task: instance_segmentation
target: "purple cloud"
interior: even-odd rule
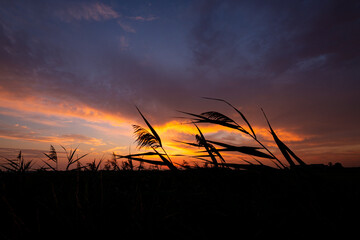
[[[68,22],[74,20],[100,21],[108,20],[113,19],[119,18],[121,15],[117,12],[110,6],[102,3],[76,3],[78,4],[73,4],[66,8],[66,9],[58,11],[57,14],[61,19]]]

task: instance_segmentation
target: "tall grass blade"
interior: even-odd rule
[[[54,171],[57,171],[56,168],[55,168],[48,163],[49,162],[43,161],[48,167]]]
[[[274,159],[274,157],[268,154],[267,154],[257,150],[262,148],[255,147],[243,146],[235,146],[219,142],[215,141],[208,140],[208,142],[224,147],[224,149],[218,149],[218,151],[234,151],[242,153],[249,155],[265,158],[270,159]]]
[[[163,154],[160,154],[154,147],[153,149],[158,155],[162,160],[168,167],[171,170],[177,170],[177,169],[173,164],[170,159],[171,158],[167,159]],[[167,153],[166,156],[168,156]]]
[[[294,167],[295,165],[294,161],[292,160],[291,156],[301,165],[305,166],[306,164],[287,147],[278,137],[275,132],[271,126],[269,121],[263,109],[261,109],[267,122],[270,129],[270,132],[273,137],[273,138],[281,152],[285,158],[289,163],[291,167]]]
[[[71,163],[73,161],[75,152],[77,151],[78,147],[76,147],[73,151],[71,148],[70,152],[68,160],[69,159],[70,160],[71,158]]]
[[[254,160],[260,164],[261,165],[265,165],[263,163],[258,160],[254,158]]]
[[[144,156],[154,156],[156,155],[160,157],[164,164],[162,165],[166,165],[169,169],[173,170],[177,170],[177,169],[170,160],[165,157],[166,156],[167,156],[166,154],[162,154],[158,152],[155,148],[153,148],[154,152],[150,152],[134,154],[124,155],[117,155],[115,154],[113,155],[119,158],[126,158],[138,161],[139,161],[144,158],[139,158],[137,157]],[[154,161],[154,164],[159,165],[158,162],[159,161],[152,160],[148,160],[144,159],[146,163],[151,163],[151,161]]]
[[[191,119],[193,120],[192,123],[206,123],[217,124],[226,127],[241,131],[242,132],[246,134],[250,134],[249,133],[234,121],[222,114],[217,112],[207,112],[203,113],[200,115],[181,111],[178,112],[192,116],[197,118]],[[221,119],[214,118],[214,114],[210,115],[210,118],[208,117],[210,113],[216,113],[218,116],[221,115],[227,118],[219,118]],[[229,119],[234,122],[230,124],[229,120],[225,120],[225,119]]]
[[[196,143],[186,142],[182,141],[174,140],[173,141],[184,144],[196,147],[202,147],[198,145],[200,144]]]
[[[196,135],[200,137],[197,138],[200,146],[201,144],[206,150],[212,160],[213,163],[215,167],[218,167],[218,163],[215,157],[210,149],[210,148],[203,134],[196,124],[194,122],[194,124],[196,127],[200,135]]]
[[[90,153],[87,153],[83,155],[79,157],[77,157],[74,161],[73,159],[72,164],[79,162],[79,160],[80,160],[89,154]]]
[[[76,158],[75,160],[74,155],[78,149],[78,147],[77,146],[74,150],[70,149],[69,153],[66,148],[64,146],[60,145],[64,150],[66,154],[68,163],[67,162],[66,171],[68,171],[70,167],[70,166],[76,163],[80,163],[79,160],[80,160],[89,154],[90,153],[87,153],[81,156]],[[79,167],[76,169],[85,168],[83,167]]]
[[[133,157],[130,155],[123,156],[119,155],[115,155],[119,158],[125,158],[141,162],[157,165],[166,165],[166,163],[162,161],[158,161],[154,160],[145,159],[137,157]]]
[[[229,163],[222,163],[221,165],[229,167],[238,168],[248,170],[276,170],[275,168],[265,165],[247,164]]]
[[[118,155],[114,154],[115,157],[121,158],[125,158],[138,161],[142,161],[148,163],[158,165],[165,165],[171,170],[177,170],[177,169],[170,160],[166,158],[167,154],[162,154],[158,152],[155,148],[153,148],[154,152],[150,152],[134,154],[124,155]],[[159,164],[159,161],[143,159],[144,158],[139,158],[137,157],[144,156],[153,156],[156,155],[160,157],[163,162],[163,164]],[[139,160],[142,159],[144,160]]]
[[[287,151],[300,165],[304,166],[308,165],[303,161],[296,155],[295,154],[295,153],[284,144],[284,146],[287,150]]]
[[[281,169],[283,168],[279,166],[275,161],[271,160],[279,169]],[[284,167],[284,166],[283,165],[283,167]]]
[[[225,162],[225,160],[220,153],[217,148],[215,148],[212,144],[211,145],[207,139],[206,142],[207,140],[207,144],[210,150],[218,156],[222,162]],[[174,140],[174,141],[184,144],[196,147],[204,147],[198,140],[198,143],[193,143],[181,141]],[[207,156],[210,157],[210,156],[211,155]],[[207,152],[206,150],[205,152]]]
[[[11,168],[15,170],[19,169],[19,164],[17,158],[16,160],[12,160],[7,158],[5,158],[7,162],[7,163]]]
[[[115,156],[121,158],[119,157],[124,158],[131,157],[146,156],[150,156],[159,155],[155,152],[147,152],[143,153],[133,154],[123,155],[125,156],[121,155],[114,154]]]
[[[210,147],[212,152],[213,152],[220,158],[221,162],[225,163],[226,161],[225,160],[220,153],[217,148],[216,148],[212,145],[208,143]]]
[[[19,164],[16,162],[19,160],[15,159],[17,160],[12,160],[5,157],[3,157],[6,161],[7,162],[3,165],[1,166],[4,168],[9,171],[14,172],[18,171],[19,167]],[[6,164],[9,166],[4,165]]]
[[[12,160],[4,157],[8,166],[4,165],[2,165],[2,167],[9,171],[14,172],[23,172],[28,171],[31,169],[33,162],[32,160],[26,162],[24,159],[24,158],[21,151],[19,151],[19,153],[16,159]]]
[[[2,167],[11,172],[16,172],[16,169],[10,167],[4,166],[6,165],[2,165]]]
[[[23,165],[23,169],[21,170],[25,171],[30,170],[30,169],[32,165],[32,160],[29,161],[25,163],[26,162],[22,161],[23,164],[21,165]]]
[[[104,159],[100,159],[98,163],[96,165],[96,159],[94,159],[93,162],[87,163],[87,166],[85,166],[85,169],[88,170],[95,172],[98,171],[103,160]]]

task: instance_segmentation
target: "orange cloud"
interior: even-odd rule
[[[159,126],[155,126],[156,131],[161,135],[163,135],[167,138],[170,136],[178,136],[186,134],[191,135],[200,134],[196,128],[193,124],[188,124],[179,122],[174,120]],[[207,124],[205,125],[199,125],[199,129],[200,128],[203,134],[213,134],[217,133],[221,131],[230,134],[230,133],[237,134],[242,137],[246,139],[252,139],[245,134],[241,133],[238,131],[218,125],[211,125]],[[306,137],[293,132],[287,131],[284,129],[275,129],[276,132],[280,139],[285,142],[298,142],[305,141]],[[254,130],[257,136],[260,136],[266,140],[273,141],[273,139],[267,128],[259,127],[255,126]]]
[[[286,129],[278,128],[280,129],[275,129],[273,130],[277,133],[276,134],[282,141],[287,142],[300,142],[305,140],[308,136],[299,135],[299,134],[285,130]],[[267,128],[255,127],[254,130],[256,134],[261,136],[266,140],[273,141],[273,139]]]
[[[22,112],[26,112],[35,113],[46,115],[52,115],[60,117],[67,117],[71,118],[73,117],[85,120],[89,122],[105,122],[109,123],[114,126],[122,126],[127,120],[123,117],[110,114],[88,106],[84,104],[73,100],[70,102],[65,100],[61,101],[52,100],[48,98],[44,97],[30,96],[25,96],[21,98],[12,93],[7,92],[0,88],[0,107],[14,110]]]
[[[156,130],[159,134],[164,134],[164,135],[172,133],[183,133],[191,135],[198,134],[199,134],[198,130],[196,128],[193,124],[179,122],[179,121],[174,120],[159,126],[155,126]],[[202,125],[200,126],[199,126],[203,134],[215,133],[221,130],[227,129],[223,127],[218,125]],[[229,132],[233,132],[233,130],[228,130]]]
[[[25,132],[4,131],[0,131],[0,138],[10,139],[15,140],[22,140],[34,142],[43,142],[52,144],[55,143],[68,144],[72,144],[76,143],[77,144],[82,143],[95,146],[104,145],[106,144],[100,139],[89,137],[79,134],[67,134],[56,136],[43,136],[33,131]]]

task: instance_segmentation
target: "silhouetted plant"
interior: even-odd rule
[[[195,117],[190,120],[195,123],[207,123],[220,125],[229,128],[237,130],[249,136],[258,143],[262,147],[239,146],[235,146],[216,141],[204,140],[208,143],[211,143],[223,147],[222,149],[218,149],[218,152],[225,151],[234,151],[253,156],[258,157],[269,159],[279,168],[288,168],[258,139],[253,128],[243,113],[241,112],[231,104],[223,99],[209,98],[204,98],[206,99],[224,102],[236,111],[241,117],[248,127],[248,130],[247,130],[232,119],[225,115],[221,113],[214,111],[205,112],[201,114],[196,114],[180,111],[181,112],[190,116]],[[285,159],[289,162],[290,166],[295,166],[289,155],[293,156],[301,165],[307,165],[299,158],[283,143],[279,139],[271,127],[269,122],[266,118],[272,135],[279,148],[285,157]],[[264,149],[267,153],[260,151],[260,150]],[[223,165],[231,166],[224,162]],[[218,164],[213,161],[213,164]],[[261,166],[265,166],[262,163]],[[211,155],[209,154],[212,159]]]
[[[79,160],[88,155],[88,153],[83,155],[79,157],[78,156],[76,157],[74,156],[76,152],[78,149],[78,147],[77,146],[74,150],[70,149],[69,153],[65,147],[61,145],[61,146],[64,150],[66,154],[67,159],[68,163],[67,161],[66,171],[68,171],[71,165],[75,164],[76,163],[80,164]],[[78,169],[78,170],[83,167],[78,165],[76,169]]]
[[[264,109],[261,109],[267,122],[270,129],[270,132],[279,149],[287,161],[289,162],[291,168],[292,167],[296,166],[296,165],[292,159],[291,157],[292,157],[302,166],[306,166],[305,162],[304,162],[291,150],[280,140],[271,126],[265,113],[263,110]]]
[[[109,170],[111,169],[112,171],[116,171],[120,170],[120,168],[118,164],[116,155],[113,152],[113,155],[111,159],[107,161],[108,167],[109,165]]]
[[[211,161],[211,162],[216,169],[219,165],[218,161],[217,161],[216,157],[220,158],[221,162],[224,163],[226,162],[218,150],[208,141],[205,138],[199,127],[194,123],[194,124],[197,129],[199,133],[200,134],[196,134],[195,137],[196,143],[185,142],[181,141],[176,141],[178,142],[186,144],[191,146],[200,147],[204,147],[207,154],[208,155],[202,156],[204,155],[193,156],[199,159],[205,161],[209,161],[202,158],[205,157],[210,157]]]
[[[93,162],[87,163],[85,167],[85,170],[92,171],[94,172],[99,171],[101,163],[102,163],[103,159],[100,159],[98,163],[96,163],[96,159],[94,159]]]
[[[122,170],[128,170],[133,171],[134,168],[133,163],[131,159],[132,158],[128,158],[128,159],[127,161],[123,161],[122,164]]]
[[[151,148],[154,152],[148,152],[136,154],[123,155],[119,155],[113,154],[118,158],[125,158],[150,164],[157,165],[163,165],[167,167],[172,170],[177,170],[177,169],[172,162],[169,156],[163,147],[162,142],[160,137],[155,130],[148,121],[138,108],[137,109],[139,113],[150,130],[150,131],[138,125],[133,125],[134,133],[136,137],[136,142],[139,149],[144,148]],[[154,156],[154,155],[158,156],[162,161],[146,159],[141,157],[148,156]],[[161,149],[162,153],[159,152],[158,149]]]
[[[50,149],[49,153],[42,153],[48,158],[47,160],[51,162],[54,162],[55,163],[55,167],[51,166],[51,164],[45,161],[43,161],[48,167],[54,171],[58,171],[58,160],[57,153],[54,147],[52,146],[54,145],[50,145]]]
[[[191,156],[205,162],[205,166],[210,165],[216,168],[221,167],[229,167],[250,169],[260,167],[269,167],[253,157],[263,158],[270,160],[279,168],[287,168],[258,138],[252,126],[243,113],[228,102],[224,100],[215,98],[204,98],[211,100],[223,102],[228,105],[238,113],[247,127],[242,126],[234,120],[220,112],[210,111],[199,114],[195,114],[186,112],[181,112],[187,115],[191,116],[191,120],[198,132],[195,136],[196,143],[177,141],[192,146],[205,148],[205,150],[200,152],[207,154]],[[156,166],[165,166],[172,170],[178,170],[167,153],[163,145],[160,137],[156,131],[138,108],[136,107],[137,110],[146,124],[148,129],[138,125],[133,125],[135,139],[138,149],[147,148],[153,149],[152,151],[134,154],[122,155],[113,154],[113,158],[105,163],[105,170],[134,170],[133,160],[139,162],[138,170],[143,169],[143,164],[146,163]],[[204,135],[196,123],[217,124],[232,129],[237,130],[251,138],[258,143],[261,147],[245,146],[237,146],[217,141],[206,139]],[[296,162],[301,166],[306,166],[305,162],[300,159],[286,144],[281,141],[273,129],[263,109],[261,109],[269,127],[269,131],[282,154],[291,167],[296,166]],[[65,150],[67,162],[65,170],[68,171],[75,163],[78,166],[74,168],[79,170],[83,169],[93,171],[98,171],[102,162],[102,159],[97,163],[94,161],[81,166],[80,159],[84,158],[89,153],[74,157],[78,148],[67,150],[64,146],[60,146]],[[3,167],[9,171],[22,172],[29,170],[32,165],[32,161],[25,162],[20,150],[18,157],[14,160],[5,158],[7,162]],[[254,164],[248,161],[244,160],[247,164],[227,163],[220,152],[236,152],[252,156],[258,164]],[[57,152],[53,145],[50,145],[50,149],[48,153],[42,153],[48,158],[44,162],[48,168],[54,171],[59,171],[59,161]],[[176,164],[186,169],[190,168],[188,164]],[[116,159],[124,159],[128,159],[119,165]],[[146,158],[154,156],[160,158],[160,161]],[[47,170],[43,166],[42,170]],[[175,156],[183,156],[181,155],[172,155]]]
[[[107,160],[104,165],[103,170],[108,171],[112,170],[111,169],[111,167],[110,160]]]
[[[6,161],[6,162],[2,167],[12,172],[25,172],[30,170],[33,164],[32,160],[28,161],[25,161],[21,151],[19,151],[19,153],[16,159],[9,159],[4,157],[4,158]]]

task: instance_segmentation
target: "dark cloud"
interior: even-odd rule
[[[334,122],[335,118],[338,124],[351,121],[353,126],[360,117],[360,113],[356,111],[348,112],[343,109],[352,104],[360,104],[359,100],[356,96],[356,90],[360,89],[359,81],[360,71],[358,67],[360,63],[359,52],[360,30],[359,3],[352,1],[320,1],[315,3],[310,1],[301,1],[285,4],[281,2],[262,3],[256,2],[211,1],[197,7],[200,14],[190,36],[190,46],[193,52],[194,68],[209,73],[218,80],[218,86],[214,86],[221,92],[225,93],[239,105],[261,105],[265,107],[274,115],[280,115],[291,114],[284,121],[278,120],[282,124],[299,125],[299,120],[303,123],[309,121],[304,118],[314,118],[316,122]],[[342,112],[336,118],[333,114]]]

